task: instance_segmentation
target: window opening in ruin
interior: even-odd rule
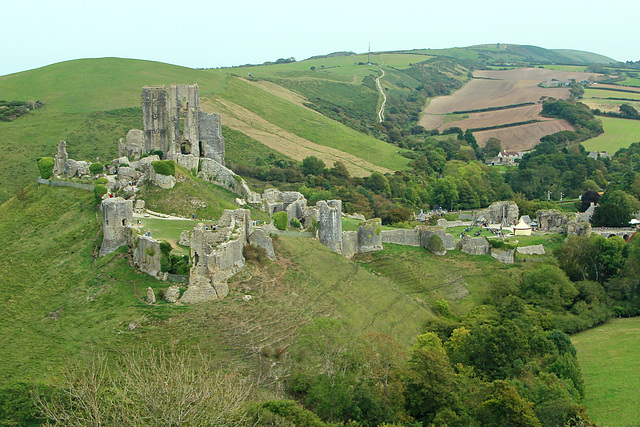
[[[204,157],[204,151],[203,142],[201,141],[199,141],[199,157]]]
[[[197,265],[198,265],[199,261],[199,256],[196,252],[194,259],[194,264]]]
[[[123,219],[122,221],[122,225],[124,226],[128,225],[126,223],[126,219]]]

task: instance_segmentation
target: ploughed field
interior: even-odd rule
[[[560,81],[573,79],[580,80],[596,80],[600,75],[591,73],[533,68],[522,68],[510,70],[479,70],[474,72],[474,79],[452,95],[435,98],[427,106],[419,123],[426,128],[442,130],[455,126],[465,129],[475,129],[510,124],[515,126],[476,132],[476,138],[481,146],[490,138],[495,137],[501,139],[503,148],[512,151],[530,149],[537,144],[542,136],[564,130],[573,130],[567,121],[540,117],[541,101],[547,98],[569,98],[569,87],[557,87],[549,88],[538,86],[543,82],[555,79]],[[446,119],[449,114],[467,112],[462,120],[452,122]],[[497,107],[507,107],[493,111],[473,111]],[[541,120],[541,123],[518,124],[532,120]],[[508,107],[532,102],[537,104],[508,108]]]

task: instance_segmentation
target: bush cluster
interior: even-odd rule
[[[274,224],[275,227],[280,230],[286,230],[288,225],[288,216],[287,212],[284,211],[280,212],[274,213],[272,217]]]
[[[159,161],[154,161],[151,163],[154,170],[156,174],[171,176],[175,176],[175,162],[172,160],[161,160]]]

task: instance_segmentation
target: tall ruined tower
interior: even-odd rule
[[[319,201],[316,205],[318,208],[318,213],[319,217],[318,222],[318,228],[317,235],[320,242],[334,251],[342,254],[342,200],[329,200],[327,201]]]
[[[141,104],[143,112],[144,152],[148,153],[154,150],[159,150],[166,154],[169,148],[168,144],[167,131],[168,125],[167,120],[168,116],[167,111],[167,92],[164,86],[155,86],[153,87],[144,87],[141,96]]]
[[[130,229],[133,219],[133,205],[132,201],[118,197],[116,198],[108,198],[102,201],[101,205],[103,216],[103,241],[100,250],[100,257],[113,252],[122,245],[127,245],[130,240]]]

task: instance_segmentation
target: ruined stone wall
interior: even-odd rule
[[[141,103],[143,114],[144,150],[147,154],[154,150],[159,150],[166,154],[169,148],[167,131],[168,127],[167,98],[167,92],[165,86],[156,86],[152,87],[146,87],[142,88]]]
[[[138,239],[137,245],[134,245],[133,251],[134,263],[139,270],[152,276],[157,278],[162,276],[160,258],[161,260],[160,242],[148,236],[139,236]]]
[[[447,233],[445,227],[429,226],[419,226],[420,246],[427,248],[429,247],[429,242],[433,234],[436,234],[442,240],[445,250],[451,250],[456,249],[455,241],[452,235]]]
[[[342,255],[346,257],[350,258],[359,253],[358,250],[358,232],[354,231],[343,231],[342,234],[341,246],[342,248]]]
[[[140,158],[144,152],[145,146],[145,133],[141,130],[136,129],[132,129],[128,131],[124,144],[121,139],[119,142],[119,157],[125,156],[130,159]]]
[[[485,255],[491,253],[491,246],[487,239],[483,236],[479,237],[475,237],[465,236],[458,242],[456,248],[468,254],[475,255]]]
[[[515,255],[515,249],[504,249],[492,248],[490,253],[492,257],[503,263],[508,264],[513,264]]]
[[[556,232],[565,232],[569,221],[567,214],[561,212],[556,210],[542,210],[536,212],[537,218],[538,228],[543,231]]]
[[[530,255],[543,255],[546,253],[545,249],[543,245],[539,244],[540,245],[533,245],[521,247],[519,245],[516,249],[518,253]]]
[[[383,249],[381,234],[381,219],[377,218],[374,218],[359,224],[357,234],[357,253],[364,253],[381,250]]]
[[[177,155],[175,160],[177,164],[185,168],[189,171],[194,170],[198,171],[199,161],[199,157],[192,154],[188,154],[184,155],[181,154]]]
[[[198,145],[199,139],[199,89],[197,84],[191,85],[182,84],[176,85],[175,84],[168,87],[168,109],[170,128],[170,134],[168,158],[175,159],[175,156],[181,153],[180,145],[184,142],[189,145],[189,152],[200,156]],[[180,129],[180,121],[183,117],[183,121],[182,132]]]
[[[227,280],[241,269],[245,263],[243,248],[253,230],[248,210],[240,209],[233,211],[225,210],[216,230],[207,230],[203,224],[199,224],[191,232],[191,260],[192,266],[190,272],[189,286],[181,298],[180,302],[194,303],[223,298],[228,292]]]
[[[420,239],[420,232],[418,227],[411,229],[381,230],[381,239],[383,243],[390,243],[402,245],[417,246],[421,246]]]
[[[241,177],[229,169],[212,159],[206,158],[200,158],[200,170],[198,173],[198,177],[217,184],[226,188],[246,199],[247,202],[253,204],[258,204],[262,202],[262,198],[259,194],[252,191]]]
[[[131,200],[126,200],[120,197],[104,199],[101,205],[103,216],[103,240],[100,252],[100,256],[106,255],[114,251],[121,246],[129,244],[131,240],[130,228],[133,222],[133,204]]]
[[[199,139],[201,146],[202,153],[198,153],[204,157],[210,158],[223,165],[225,164],[225,144],[221,129],[221,115],[216,113],[211,114],[200,111],[198,112],[199,130]]]
[[[66,141],[61,140],[57,148],[57,153],[54,158],[55,165],[54,166],[54,173],[58,175],[64,174],[65,170],[65,164],[68,159],[68,155],[66,151]]]
[[[567,224],[567,235],[576,235],[580,236],[582,235],[587,236],[591,235],[592,231],[592,227],[590,223],[586,221],[569,221]]]
[[[519,210],[517,204],[511,201],[500,201],[492,204],[486,209],[479,211],[474,218],[474,224],[479,224],[483,223],[492,224],[498,224],[504,226],[513,226],[517,224],[519,217]]]
[[[316,205],[319,218],[317,236],[320,242],[334,251],[342,254],[342,200],[329,200],[327,201],[319,201]]]

